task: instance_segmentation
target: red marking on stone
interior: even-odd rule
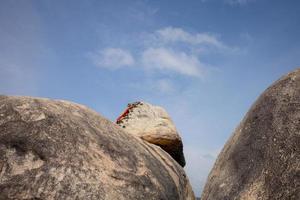
[[[126,107],[128,108],[117,118],[116,122],[117,124],[120,123],[121,120],[127,115],[128,115],[129,111],[132,107],[131,105],[130,107]]]
[[[128,105],[125,111],[117,118],[116,123],[119,124],[122,120],[122,119],[128,115],[130,110],[139,105],[140,104],[142,103],[138,101],[139,102],[135,102],[131,104],[128,104]]]

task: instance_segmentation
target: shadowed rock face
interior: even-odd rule
[[[147,143],[125,132],[116,125],[100,116],[95,112],[81,105],[64,101],[59,101],[37,98],[0,96],[0,199],[61,199],[136,200],[144,199],[155,200],[177,200],[194,199],[194,195],[183,169],[166,153],[158,147]]]
[[[134,135],[139,137],[144,140],[148,142],[159,146],[171,155],[181,166],[185,167],[185,160],[183,152],[183,146],[181,138],[178,133],[175,126],[166,111],[162,108],[158,106],[155,106],[145,102],[135,102],[137,103],[128,104],[128,106],[121,116],[117,120],[117,124],[121,127],[127,132]]]
[[[201,198],[203,200],[233,200],[237,199],[250,200],[262,199],[279,200],[285,199],[296,200],[300,200],[300,68],[282,78],[276,82],[263,93],[249,111],[234,133],[224,147],[217,160],[209,176]]]

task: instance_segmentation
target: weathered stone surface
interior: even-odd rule
[[[300,200],[300,68],[277,81],[262,94],[251,108],[222,150],[209,176],[201,198],[203,200],[233,200],[237,199],[246,200]]]
[[[51,199],[67,199],[128,200],[160,200],[194,199],[194,195],[183,169],[165,152],[157,146],[145,142],[139,138],[126,133],[116,125],[100,116],[95,112],[81,105],[64,101],[52,100],[37,98],[0,96],[0,199],[20,199],[24,200]]]
[[[181,166],[185,167],[185,158],[184,158],[182,141],[171,119],[165,110],[161,107],[152,105],[148,103],[142,102],[135,102],[137,103],[128,104],[128,106],[122,115],[117,119],[117,123],[121,127],[127,132],[137,136],[148,142],[159,146],[171,155]]]

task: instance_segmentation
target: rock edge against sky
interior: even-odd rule
[[[194,200],[194,194],[183,168],[167,153],[159,147],[149,143],[124,131],[117,125],[84,106],[65,101],[26,97],[0,96],[0,165],[1,169],[0,180],[0,199],[73,199],[134,200],[144,199],[155,200],[159,199],[166,200],[174,199],[185,200]]]
[[[265,91],[252,106],[219,155],[215,164],[209,176],[202,195],[202,200],[261,199],[285,199],[296,200],[300,199],[300,169],[299,165],[300,161],[300,68],[279,79]]]

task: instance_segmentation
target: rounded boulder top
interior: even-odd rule
[[[177,131],[175,126],[167,112],[161,107],[152,105],[148,103],[144,102],[136,102],[128,104],[128,105],[124,112],[120,115],[116,121],[117,124],[121,127],[127,132],[134,135],[139,137],[144,140],[148,142],[159,146],[171,155],[181,166],[185,166],[185,160],[183,152],[183,146],[181,138]]]

